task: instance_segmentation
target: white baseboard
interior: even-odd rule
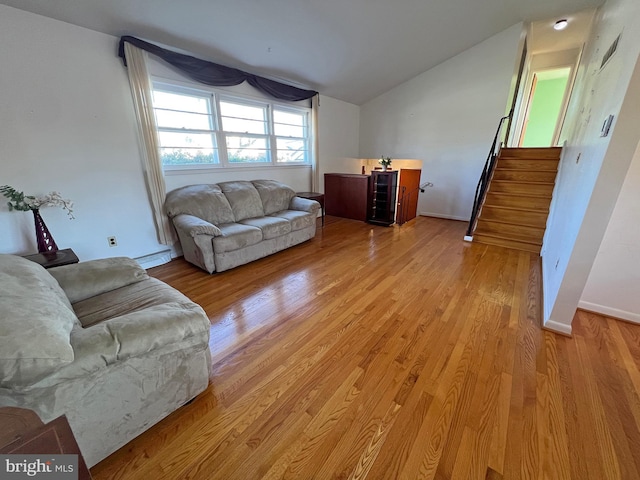
[[[142,268],[146,269],[161,265],[170,262],[172,258],[171,255],[171,251],[168,249],[157,253],[151,254],[136,258],[135,260],[140,264]]]
[[[581,309],[622,320],[628,321],[634,323],[640,324],[640,314],[635,313],[622,310],[592,303],[581,300],[577,306]]]
[[[564,335],[571,336],[572,334],[572,326],[550,320],[543,324],[545,329],[553,331]]]
[[[419,215],[422,216],[433,217],[447,219],[459,221],[468,222],[469,218],[455,216],[438,214],[439,213],[425,212],[419,212]]]

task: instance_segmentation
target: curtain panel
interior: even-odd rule
[[[152,91],[146,63],[146,52],[127,42],[124,49],[128,65],[127,70],[134,103],[134,109],[136,114],[139,131],[141,155],[144,163],[146,183],[153,211],[156,229],[159,242],[165,245],[173,245],[177,239],[171,223],[164,211],[164,203],[166,195],[166,189],[159,150],[159,143],[152,101]]]
[[[285,84],[236,69],[168,50],[158,46],[131,36],[124,36],[120,38],[119,54],[127,66],[127,59],[125,55],[125,44],[133,45],[152,54],[157,56],[181,71],[189,77],[198,82],[213,86],[231,86],[240,84],[245,81],[263,93],[281,100],[294,101],[306,100],[316,96],[318,92],[311,90],[307,90]]]

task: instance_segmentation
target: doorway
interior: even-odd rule
[[[530,90],[518,145],[520,147],[549,147],[557,145],[564,120],[569,94],[570,78],[573,68],[567,67],[548,69],[533,72]]]

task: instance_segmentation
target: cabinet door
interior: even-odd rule
[[[398,225],[409,221],[417,216],[417,208],[420,191],[420,187],[421,169],[401,169],[399,177],[398,204],[396,217]]]
[[[325,211],[326,215],[330,215],[364,221],[367,219],[367,211],[368,193],[370,177],[367,175],[326,173],[325,176]]]

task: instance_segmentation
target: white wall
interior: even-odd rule
[[[68,220],[64,212],[57,208],[42,209],[41,213],[59,247],[72,247],[82,260],[117,255],[142,256],[166,248],[158,244],[143,179],[137,144],[135,118],[125,69],[116,54],[116,38],[8,7],[0,5],[0,98],[0,162],[2,166],[0,182],[35,195],[57,190],[75,202],[75,220]],[[8,212],[4,201],[0,201],[0,252],[24,254],[37,251],[31,212]],[[118,247],[107,246],[107,236],[117,236]]]
[[[126,71],[117,55],[117,38],[5,6],[0,4],[0,62],[3,72],[0,76],[0,182],[35,195],[57,190],[75,202],[75,220],[69,221],[62,210],[55,208],[42,209],[42,215],[60,248],[72,247],[82,260],[120,255],[139,257],[162,251],[168,247],[158,244],[143,175],[142,163],[139,156],[136,125]],[[345,158],[358,156],[359,107],[322,96],[320,114],[320,142],[321,162],[324,172],[341,169]],[[207,175],[178,174],[166,177],[168,190],[186,184],[238,179],[273,178],[289,184],[297,190],[310,190],[310,167],[269,168],[234,169]],[[0,197],[0,253],[26,254],[36,251],[33,221],[30,212],[9,212]],[[118,247],[107,246],[107,236],[117,236]]]
[[[418,208],[419,214],[464,220],[469,220],[475,190],[499,121],[507,106],[509,90],[517,61],[522,24],[517,24],[361,106],[360,127],[360,156],[366,158],[378,158],[382,155],[398,158],[422,159],[423,163],[422,182],[430,181],[435,185],[421,195]]]
[[[320,190],[324,193],[324,173],[360,173],[361,163],[358,158],[359,142],[360,108],[361,107],[329,97],[321,96],[318,113],[320,150],[319,169],[320,176],[319,180]]]
[[[544,319],[545,327],[570,334],[572,319],[640,137],[640,67],[636,67],[640,50],[640,4],[635,0],[609,0],[599,11],[580,66],[574,97],[571,101],[565,125],[567,145],[563,153],[542,253],[543,261]],[[616,37],[623,32],[617,52],[603,70],[599,70],[603,54]],[[600,138],[601,124],[610,113],[616,116],[610,137]]]
[[[640,324],[640,296],[637,291],[640,283],[640,144],[639,144],[626,177],[598,253],[585,286],[579,306],[585,309],[634,322]]]

